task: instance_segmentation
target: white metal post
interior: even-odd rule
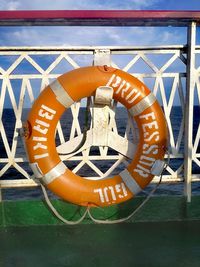
[[[195,56],[196,34],[196,24],[197,23],[193,22],[188,26],[187,36],[188,40],[187,46],[188,45],[187,55],[187,72],[186,85],[185,116],[185,138],[184,161],[184,168],[185,190],[185,194],[187,197],[187,201],[191,203],[191,192],[192,172],[192,168],[193,146],[193,114],[194,94],[194,90],[196,77],[195,66]]]

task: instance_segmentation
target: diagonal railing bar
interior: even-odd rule
[[[30,101],[32,104],[34,101],[34,96],[33,91],[30,80],[28,78],[26,81],[26,87]]]
[[[76,164],[76,166],[73,170],[74,173],[76,173],[85,165],[85,161],[82,160],[77,166]]]
[[[180,53],[179,57],[182,62],[186,65],[187,65],[187,58],[184,56],[182,51],[180,51]]]
[[[108,177],[121,163],[126,159],[121,155],[120,155],[118,160],[116,160],[116,162],[104,173],[103,178],[106,177]]]
[[[6,173],[7,170],[11,167],[11,163],[8,162],[1,170],[0,168],[0,176],[1,176],[5,175],[3,174]]]
[[[10,153],[11,153],[9,145],[6,134],[4,127],[4,125],[2,119],[4,109],[4,105],[7,85],[7,81],[5,80],[3,80],[2,85],[0,97],[0,132],[2,139],[5,150],[8,158],[9,158]],[[10,165],[7,164],[8,168],[9,168]],[[1,171],[2,174],[5,172]],[[4,170],[5,166],[3,169]],[[5,171],[7,170],[6,168]]]
[[[184,110],[185,97],[184,97],[182,81],[181,82],[181,77],[179,76],[178,88],[178,92],[181,106],[180,104],[180,106],[182,111],[182,115],[181,124],[179,130],[176,146],[177,152],[178,153],[180,149],[181,142],[183,142],[184,134],[184,125],[185,121]]]
[[[180,56],[180,52],[178,52],[176,51],[174,55],[160,68],[160,72],[162,72],[166,71],[167,68],[171,65],[172,65],[173,62]]]
[[[104,175],[104,173],[90,160],[86,160],[85,163],[96,173],[99,177],[103,177]]]
[[[14,131],[12,143],[11,154],[12,152],[12,157],[15,158],[16,151],[19,134],[19,131],[22,127],[22,123],[21,119],[23,108],[25,92],[26,92],[26,82],[24,78],[22,81],[22,83],[21,90],[19,99],[19,103],[16,114],[16,121]]]
[[[194,142],[193,149],[193,156],[194,158],[197,153],[197,149],[199,148],[200,144],[200,122],[198,128]]]
[[[16,170],[18,170],[18,172],[22,174],[22,175],[28,179],[31,179],[30,175],[29,175],[25,169],[21,167],[18,163],[15,162],[13,165]]]
[[[60,74],[60,68],[56,68],[61,62],[74,69],[80,66],[79,62],[84,63],[82,56],[90,55],[90,57],[94,57],[94,52],[99,48],[95,47],[79,48],[67,48],[53,49],[29,48],[0,51],[0,54],[5,56],[17,56],[15,60],[5,72],[0,63],[0,99],[0,132],[3,146],[5,147],[6,155],[0,155],[0,162],[1,164],[0,177],[10,168],[14,167],[20,175],[16,175],[18,179],[24,178],[29,179],[29,169],[27,159],[19,153],[18,157],[18,145],[21,150],[20,138],[18,130],[21,126],[22,121],[23,109],[33,103],[38,93],[44,89],[52,80],[57,78]],[[122,70],[129,72],[144,82],[158,98],[163,106],[164,111],[169,128],[171,145],[171,152],[170,156],[176,164],[170,163],[167,169],[167,173],[162,177],[166,181],[183,181],[183,160],[184,154],[182,151],[184,143],[183,140],[184,129],[185,99],[185,82],[186,72],[180,72],[176,63],[178,59],[185,64],[188,62],[185,55],[186,48],[182,46],[171,47],[139,48],[125,48],[121,47],[117,48],[110,47],[105,49],[110,49],[112,67],[120,67],[120,55],[122,60],[125,54],[131,57]],[[65,161],[66,165],[70,162],[75,166],[73,172],[78,172],[86,164],[101,178],[107,177],[119,166],[129,164],[123,156],[119,154],[109,154],[110,150],[106,147],[100,147],[98,155],[92,154],[92,150],[89,148],[76,155],[75,153],[71,158],[64,155],[61,156],[61,160]],[[8,96],[10,100],[9,107],[13,110],[15,118],[14,132],[11,145],[9,144],[6,130],[2,116]],[[77,103],[71,107],[71,113],[73,118],[69,140],[81,134],[81,127],[79,121],[82,104]],[[109,129],[118,135],[118,125],[116,121],[115,111],[119,110],[116,102],[109,112]],[[198,125],[196,135],[193,142],[193,162],[199,166],[199,162],[200,153],[198,152],[200,137],[200,126]],[[129,118],[124,130],[123,137],[131,139],[135,132],[135,127]],[[65,133],[66,130],[63,122],[59,122],[57,128],[57,132],[60,144],[66,142]],[[151,69],[148,73],[142,68],[136,73],[131,73],[132,67],[141,59]],[[172,111],[176,104],[178,99],[180,114],[180,119],[179,123],[175,125],[172,116]],[[151,55],[160,55],[167,60],[162,67],[158,67],[156,63],[151,60]],[[114,162],[107,171],[102,171],[100,167],[95,162],[109,160]],[[200,91],[199,72],[200,68],[198,65],[195,70],[196,74],[196,90],[199,101],[200,99]],[[34,67],[32,70],[24,74],[19,72],[22,67],[24,60]],[[200,179],[200,174],[194,173],[192,177],[196,180]],[[45,70],[43,60],[51,62]],[[21,82],[20,88],[15,88],[15,79],[18,84]],[[166,80],[170,78],[173,81],[169,85]],[[33,57],[39,55],[39,60]],[[115,55],[117,55],[117,64],[115,61]],[[169,67],[172,67],[173,71],[169,71]],[[17,94],[20,93],[19,102]],[[199,53],[200,47],[195,52]],[[33,73],[36,69],[39,73]],[[176,125],[176,136],[174,131]],[[90,59],[92,65],[92,58]]]
[[[42,92],[46,86],[48,86],[50,82],[49,83],[49,79],[47,75],[45,74],[43,75],[42,75],[41,79],[40,88],[40,92]]]
[[[6,74],[8,75],[12,73],[17,67],[19,65],[21,65],[19,64],[23,61],[26,54],[27,53],[24,53],[20,55],[8,69],[7,68]]]
[[[116,125],[115,114],[117,106],[117,102],[115,100],[112,107],[112,108],[109,109],[109,114],[110,118],[109,125],[109,129],[115,133],[118,134],[117,123]]]
[[[169,165],[166,169],[173,178],[177,177],[178,175],[178,174],[182,173],[183,169],[183,164],[182,164],[177,168],[179,169],[173,170]]]
[[[2,121],[0,121],[0,131],[1,135],[5,150],[7,154],[9,160],[11,153],[11,151],[8,141],[5,129]]]
[[[13,160],[11,157],[11,151],[8,141],[7,136],[5,130],[5,129],[2,122],[0,122],[0,130],[2,138],[2,139],[6,153],[9,161],[11,160],[9,159]]]
[[[178,88],[180,87],[179,82],[180,82],[179,77],[177,74],[174,79],[170,95],[168,105],[169,113],[171,113],[172,107],[175,100],[175,94]],[[183,138],[184,122],[184,117],[182,117],[177,140],[176,141],[175,147],[176,151],[176,155],[178,155],[181,143]],[[180,102],[184,103],[184,99],[183,98]],[[184,95],[182,94],[179,96],[181,97]],[[173,152],[175,153],[175,149]]]
[[[107,155],[108,149],[107,147],[99,147],[100,154],[102,158],[105,157],[106,159]]]
[[[3,110],[4,112],[4,107],[6,92],[7,85],[7,81],[5,79],[2,81],[2,85],[0,93],[0,121],[2,120]]]
[[[198,153],[198,150],[200,146],[200,120],[199,118],[198,130],[197,128],[196,136],[194,136],[193,154],[194,159],[196,156],[196,158],[200,157],[200,153]],[[199,107],[200,105],[200,85],[199,78],[200,78],[198,74],[196,77],[196,91],[198,99]],[[199,162],[199,160],[197,161]],[[200,166],[199,164],[198,165]]]
[[[162,98],[163,107],[167,123],[168,127],[169,134],[170,138],[170,142],[172,154],[176,153],[175,143],[173,131],[171,122],[170,117],[170,110],[168,106],[166,97],[164,85],[162,77],[160,77],[158,82],[159,84],[160,91]]]
[[[57,128],[56,128],[60,142],[60,144],[64,143],[65,142],[65,138],[63,132],[60,120],[57,125]]]
[[[184,92],[183,87],[181,76],[179,74],[179,81],[178,92],[181,106],[180,104],[180,106],[182,110],[183,117],[184,119],[184,114],[185,100]]]
[[[120,69],[119,65],[111,59],[111,66],[114,68]]]
[[[59,55],[58,56],[50,65],[46,70],[45,73],[48,74],[53,71],[60,62],[61,62],[65,55],[65,52],[64,54],[62,53]]]
[[[193,158],[193,160],[200,168],[200,160],[196,158]]]
[[[196,81],[197,91],[198,101],[200,105],[200,72],[199,75],[195,76],[197,77]]]
[[[25,58],[33,67],[35,67],[36,70],[42,74],[43,72],[44,74],[44,69],[37,63],[33,60],[34,59],[29,56],[29,55],[25,55],[24,59]]]
[[[174,78],[173,84],[172,85],[171,92],[169,97],[168,106],[169,111],[171,111],[173,104],[173,103],[175,99],[175,95],[177,88],[179,85],[179,78],[177,74]]]
[[[123,69],[125,72],[128,72],[131,67],[140,59],[140,55],[136,55]]]
[[[70,64],[74,69],[75,67],[75,69],[80,67],[70,56],[66,54],[63,58],[66,59],[69,64],[70,62]]]
[[[145,54],[146,53],[141,53],[140,51],[139,55],[140,53],[140,56],[143,60],[155,73],[159,72],[159,70],[155,65]]]
[[[157,96],[159,88],[159,82],[161,75],[158,75],[155,79],[154,85],[153,86],[153,90],[152,90],[155,96]]]
[[[71,106],[71,110],[73,118],[72,126],[71,127],[70,138],[71,140],[74,136],[75,138],[76,132],[79,136],[81,134],[81,130],[78,118],[79,114],[80,106],[80,102],[76,102],[75,104]]]
[[[163,79],[164,78],[160,77],[158,83],[159,81],[159,86],[160,92],[162,99],[163,107],[166,115],[167,113],[168,117],[170,114],[167,101],[165,88],[164,84]]]
[[[9,144],[6,133],[4,125],[2,120],[4,104],[5,104],[5,98],[8,87],[8,81],[6,78],[3,82],[2,87],[2,89],[0,101],[1,106],[0,107],[0,131],[2,138],[4,146],[5,149],[8,157],[9,159],[11,152]]]
[[[0,73],[4,75],[6,71],[1,67],[0,68]]]
[[[11,83],[11,82],[8,78],[7,81],[7,91],[10,98],[11,104],[16,118],[17,114],[16,116],[17,112],[17,105],[15,97]]]
[[[176,156],[181,155],[182,152],[180,152],[180,147],[183,140],[184,123],[184,119],[182,118],[179,130],[178,136],[175,147],[176,149]]]

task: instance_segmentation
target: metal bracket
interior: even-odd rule
[[[160,176],[162,173],[166,165],[165,161],[160,160],[156,160],[152,166],[151,170],[151,174],[156,176]]]
[[[109,122],[109,106],[111,106],[111,102],[113,98],[113,87],[101,86],[97,88],[94,99],[94,104],[92,108],[91,108],[93,120],[93,135],[92,133],[93,139],[93,145],[96,146],[108,146],[108,134],[109,128],[108,130]]]
[[[92,108],[93,125],[92,132],[92,140],[93,146],[108,146],[108,134],[109,116],[109,107],[107,106],[95,106],[93,107]]]
[[[40,168],[39,167],[38,163],[36,162],[32,163],[29,163],[30,166],[35,176],[35,178],[40,179],[43,177],[43,174]]]
[[[113,88],[108,86],[101,86],[97,88],[96,91],[94,99],[94,104],[101,105],[106,105],[110,106],[111,104],[111,102],[113,98]]]
[[[130,141],[114,132],[110,128],[110,115],[112,111],[113,88],[106,86],[101,86],[97,88],[95,95],[93,106],[90,108],[92,116],[92,128],[87,131],[87,137],[85,142],[81,148],[75,153],[69,154],[68,152],[67,158],[71,157],[75,154],[84,150],[92,146],[109,147],[117,151],[122,155],[128,158],[132,158],[135,152],[136,148],[136,144],[131,143]],[[57,152],[63,154],[67,151],[73,151],[82,138],[82,134],[64,143],[57,147]]]
[[[110,66],[111,64],[111,57],[110,50],[108,49],[95,49],[94,54],[94,63],[93,61],[94,66],[100,66],[105,65]]]

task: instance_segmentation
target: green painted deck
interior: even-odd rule
[[[177,267],[200,266],[200,197],[193,197],[192,203],[187,203],[184,197],[153,197],[139,212],[130,222],[113,225],[100,225],[92,223],[88,217],[82,224],[75,226],[66,226],[59,222],[48,210],[42,201],[29,201],[7,202],[1,203],[0,232],[1,245],[0,250],[0,266],[5,267],[47,267],[59,267],[66,266],[73,267],[86,266],[133,267],[157,267],[168,266]],[[97,209],[92,211],[97,218],[117,218],[127,214],[143,200],[142,198],[137,198],[123,206],[115,206],[108,209]],[[77,210],[77,207],[58,201],[53,202],[66,217],[77,218],[83,210]]]
[[[131,266],[158,267],[166,266],[183,267],[199,267],[200,263],[200,221],[188,222],[140,223],[113,225],[81,225],[73,227],[65,226],[44,226],[16,227],[4,228],[0,230],[1,241],[0,258],[0,266],[5,267],[55,267],[61,267],[68,266],[73,267],[86,266],[133,267]]]
[[[182,196],[160,196],[156,197],[152,197],[128,223],[143,222],[154,222],[177,221],[200,220],[200,196],[193,196],[191,203],[187,203],[186,198]],[[52,213],[48,208],[44,200],[28,200],[26,201],[4,201],[0,203],[0,227],[41,225],[64,225]],[[143,202],[144,198],[142,197],[137,197],[121,205],[116,205],[105,208],[93,208],[91,211],[95,218],[102,219],[118,219],[127,216]],[[70,220],[77,220],[84,212],[85,208],[64,202],[61,200],[53,200],[53,204],[64,217]],[[83,224],[90,224],[93,222],[87,217],[83,222]]]

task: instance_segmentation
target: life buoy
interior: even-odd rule
[[[147,87],[135,77],[121,70],[105,66],[92,66],[77,69],[64,74],[58,78],[44,89],[34,103],[27,120],[28,130],[25,140],[26,147],[31,167],[36,177],[41,179],[43,184],[61,198],[72,203],[84,206],[107,206],[120,203],[126,201],[134,196],[148,185],[154,176],[151,171],[153,164],[164,158],[167,140],[167,128],[165,118],[161,108],[155,97]],[[109,86],[113,88],[114,92],[113,98],[123,104],[134,118],[139,128],[139,141],[134,158],[128,167],[116,176],[101,180],[88,180],[73,173],[61,160],[56,150],[55,139],[56,126],[64,111],[74,103],[85,97],[93,95],[99,86]]]

